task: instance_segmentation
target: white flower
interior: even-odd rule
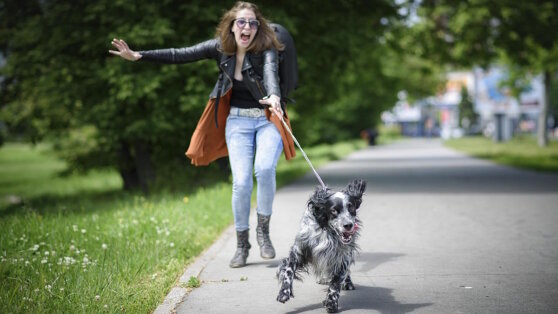
[[[46,290],[51,291],[52,286],[50,285],[46,285],[45,288]]]
[[[169,245],[170,247],[174,247],[174,243],[172,241]]]
[[[64,257],[64,264],[67,265],[71,265],[75,263],[77,261],[72,257]]]
[[[96,295],[95,298],[96,301],[100,300],[100,296],[98,295]]]
[[[81,233],[84,234],[86,233],[86,229],[81,229]]]
[[[51,253],[49,251],[45,251],[44,254],[46,256],[47,256]]]
[[[102,249],[105,250],[108,248],[107,244],[103,243],[102,245]]]
[[[46,264],[48,262],[46,258],[41,260],[41,264]]]
[[[70,251],[71,251],[75,250],[75,246],[72,244],[70,247]]]
[[[73,231],[76,232],[78,231],[78,226],[76,225],[71,226],[73,227]]]
[[[151,278],[153,280],[155,280],[156,279],[158,274],[156,273],[154,273]]]
[[[31,248],[30,249],[30,250],[35,251],[36,251],[41,247],[37,244],[36,244]]]
[[[60,287],[60,291],[63,292],[64,290],[63,286],[61,289]]]

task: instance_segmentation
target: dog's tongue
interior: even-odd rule
[[[356,223],[354,224],[353,233],[356,233],[357,232],[359,227],[358,223]]]

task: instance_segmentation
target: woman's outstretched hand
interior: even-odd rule
[[[114,47],[119,50],[109,50],[109,53],[119,56],[127,60],[131,61],[135,61],[141,58],[143,56],[137,52],[130,49],[125,41],[121,39],[118,39],[114,38],[111,43]]]

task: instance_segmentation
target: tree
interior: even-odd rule
[[[549,94],[552,83],[552,74],[558,70],[558,34],[553,30],[558,29],[558,3],[550,0],[521,1],[503,0],[499,1],[481,0],[456,1],[446,0],[426,0],[421,2],[418,14],[421,20],[414,26],[417,42],[421,44],[424,54],[443,62],[461,66],[474,65],[486,66],[496,59],[505,60],[520,68],[526,73],[543,73],[546,93],[540,108],[538,140],[540,146],[546,146],[548,141],[547,132],[547,121]]]
[[[127,62],[107,54],[112,38],[124,38],[134,50],[187,46],[212,37],[222,12],[232,6],[230,1],[166,0],[161,3],[143,0],[71,0],[0,0],[0,51],[6,58],[6,64],[0,70],[5,79],[0,86],[2,101],[0,120],[5,121],[10,131],[23,134],[33,141],[56,140],[57,148],[73,169],[84,170],[101,167],[117,168],[127,189],[142,188],[145,192],[163,170],[174,169],[171,175],[175,176],[179,167],[190,175],[199,172],[188,166],[184,153],[217,76],[217,68],[212,61],[183,65],[165,65]],[[299,59],[300,87],[293,95],[297,102],[289,106],[294,132],[305,145],[357,137],[360,131],[377,123],[382,110],[392,105],[396,94],[409,79],[409,68],[402,65],[401,51],[389,45],[386,35],[403,17],[398,11],[399,5],[389,1],[310,1],[287,0],[281,2],[262,0],[258,7],[273,21],[286,25],[295,39]]]
[[[461,100],[458,106],[459,108],[459,126],[469,131],[470,127],[476,124],[478,116],[474,109],[473,102],[472,102],[467,89],[465,86],[462,86],[461,93]]]

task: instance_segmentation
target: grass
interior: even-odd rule
[[[72,174],[63,178],[58,175],[67,166],[56,158],[48,144],[32,148],[28,145],[9,143],[0,148],[0,313],[69,313],[114,312],[147,313],[152,312],[176,283],[185,266],[210,245],[233,220],[230,208],[231,190],[230,182],[207,184],[189,192],[160,191],[147,197],[121,191],[122,182],[115,171],[94,172],[87,175]],[[348,142],[305,149],[315,166],[340,158],[366,145],[361,139]],[[277,171],[278,186],[283,186],[310,170],[300,153],[290,163],[281,158]],[[191,280],[188,284],[194,288],[201,283]]]
[[[539,147],[535,138],[528,136],[522,136],[503,143],[495,143],[490,139],[483,137],[468,137],[457,139],[448,140],[444,144],[450,147],[476,157],[490,160],[497,163],[514,167],[533,170],[543,172],[558,172],[558,141],[550,141],[548,147]]]

